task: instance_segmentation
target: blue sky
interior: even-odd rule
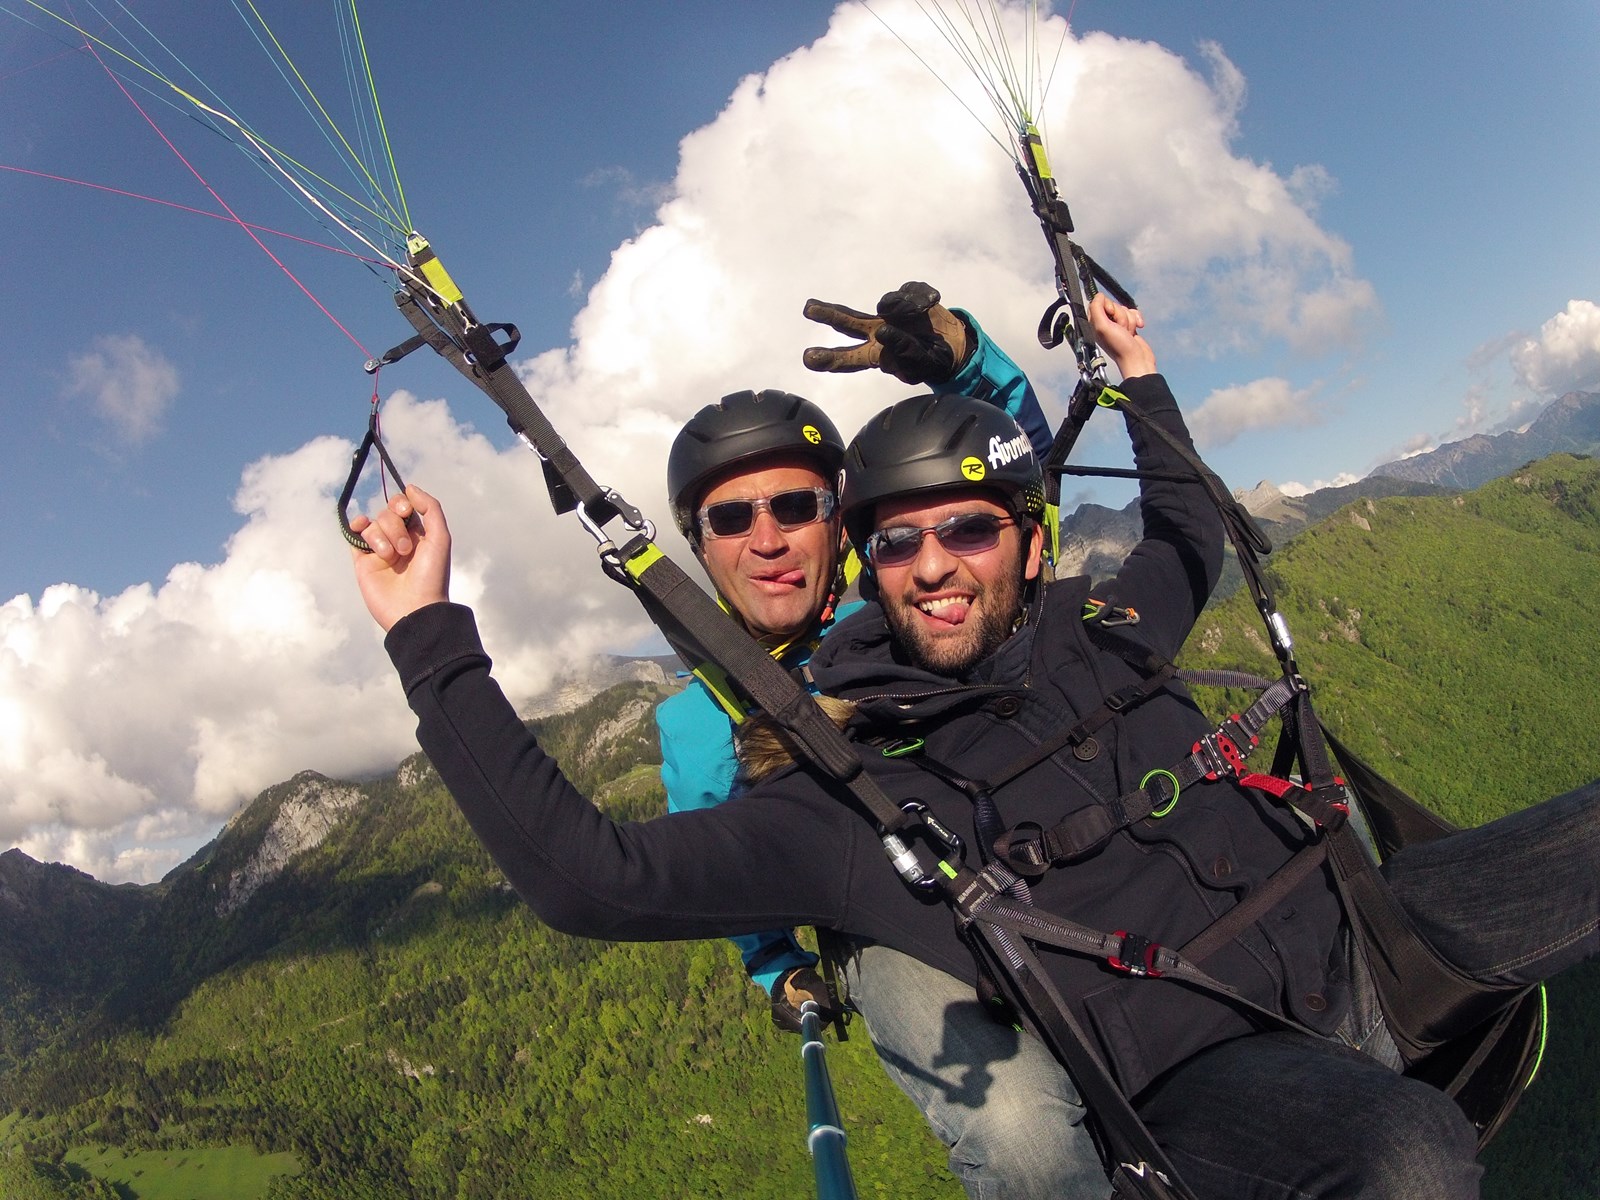
[[[1354,477],[1399,454],[1525,419],[1560,390],[1600,383],[1597,220],[1600,10],[1582,0],[1453,5],[1444,21],[1418,6],[1078,2],[1059,80],[1045,105],[1057,168],[1087,247],[1141,296],[1156,350],[1214,465],[1232,486]],[[350,595],[330,506],[371,394],[358,351],[235,227],[196,216],[4,169],[0,204],[11,219],[9,333],[0,356],[0,498],[8,512],[0,607],[0,840],[119,879],[156,876],[257,790],[306,765],[336,773],[375,768],[405,752],[410,726]],[[723,391],[772,385],[813,393],[850,424],[897,395],[891,382],[808,379],[797,356],[815,335],[797,315],[811,294],[864,306],[906,278],[927,278],[974,312],[1052,393],[1068,367],[1029,344],[1050,290],[1042,244],[1003,154],[879,25],[854,5],[729,3],[455,6],[391,0],[360,11],[409,206],[483,319],[517,322],[529,385],[600,475],[661,516],[660,461],[674,425]],[[463,597],[478,603],[504,671],[528,691],[593,651],[637,641],[638,617],[593,570],[584,537],[548,516],[526,454],[511,448],[497,413],[438,361],[420,353],[383,373],[393,447],[405,466],[461,513]],[[11,0],[0,18],[0,165],[81,179],[209,209],[216,206],[66,32]],[[311,157],[321,146],[230,5],[129,4],[144,23],[281,146]],[[381,281],[347,259],[272,244],[361,343],[380,351],[409,334]],[[321,231],[228,147],[164,104],[149,111],[245,218],[314,238]],[[319,5],[259,5],[323,96],[343,91],[332,16]],[[892,0],[872,6],[913,41],[928,35],[914,9]],[[1103,429],[1086,450],[1115,462],[1118,431]]]

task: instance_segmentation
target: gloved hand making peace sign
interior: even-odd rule
[[[802,310],[805,317],[864,340],[846,347],[811,347],[804,351],[803,362],[808,369],[824,372],[853,372],[876,367],[908,384],[942,383],[950,379],[968,360],[976,340],[965,319],[940,304],[940,293],[927,283],[912,281],[880,298],[876,317],[835,303],[810,299]]]

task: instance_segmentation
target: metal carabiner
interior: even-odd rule
[[[939,886],[940,880],[923,865],[917,854],[899,834],[886,832],[881,839],[887,855],[897,872],[908,885],[923,890],[931,890]],[[952,859],[959,863],[963,859],[964,847],[962,839],[936,818],[922,801],[912,800],[901,805],[903,811],[917,818],[929,838],[942,852],[941,868],[953,878],[955,874],[948,864]]]
[[[575,509],[580,525],[595,539],[602,567],[609,576],[625,584],[630,582],[620,549],[606,532],[602,523],[594,518],[585,506],[580,504]],[[605,500],[611,505],[630,532],[641,533],[647,541],[653,541],[656,533],[654,524],[612,489],[606,488],[603,493]]]

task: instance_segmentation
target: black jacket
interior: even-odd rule
[[[472,825],[515,887],[547,924],[570,933],[610,939],[696,939],[811,923],[891,946],[961,978],[976,976],[944,903],[915,894],[893,872],[870,821],[843,793],[795,768],[718,807],[622,825],[610,821],[572,788],[526,730],[493,682],[468,609],[439,604],[408,616],[390,631],[388,646],[419,719],[419,740]],[[972,778],[992,777],[1053,733],[1096,709],[1108,693],[1141,677],[1126,657],[1088,638],[1081,616],[1089,581],[1070,578],[1050,585],[1030,605],[1030,620],[966,680],[939,678],[900,661],[876,604],[838,626],[811,661],[820,689],[858,702],[863,719],[856,730],[871,773],[893,799],[920,799],[970,847],[976,844],[969,799],[919,765],[917,756],[886,758],[875,739],[909,733],[926,740],[925,755]],[[1089,859],[1049,872],[1032,888],[1036,905],[1100,930],[1133,932],[1179,947],[1263,883],[1307,839],[1300,821],[1258,794],[1216,781],[1187,788],[1167,817],[1139,821]],[[1171,980],[1130,978],[1095,960],[1046,949],[1042,957],[1130,1095],[1192,1053],[1255,1027],[1226,1003]],[[1257,1003],[1330,1033],[1348,1004],[1340,969],[1340,910],[1329,880],[1319,871],[1203,966]],[[1167,657],[1176,655],[1220,570],[1222,532],[1211,504],[1197,485],[1146,481],[1141,491],[1145,536],[1113,582],[1094,593],[1140,613],[1136,642]],[[1212,725],[1175,684],[1098,731],[1099,752],[1087,762],[1064,750],[996,791],[1004,822],[1053,825],[1069,811],[1131,791],[1150,770],[1172,767]],[[1152,375],[1122,387],[1143,412],[1188,438],[1164,380]],[[1166,445],[1130,421],[1137,465],[1152,471],[1180,466]]]

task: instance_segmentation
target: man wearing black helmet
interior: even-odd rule
[[[801,670],[833,623],[861,606],[838,601],[855,569],[836,509],[835,484],[845,447],[832,421],[817,405],[798,396],[772,390],[733,393],[697,412],[675,438],[668,460],[668,497],[675,523],[693,549],[728,611],[788,669]],[[951,1164],[975,1196],[1044,1195],[1067,1188],[1080,1158],[1096,1169],[1091,1146],[1076,1158],[1041,1152],[1040,1121],[1080,1119],[1082,1109],[1070,1080],[1041,1045],[1020,1042],[973,1003],[969,986],[882,945],[834,947],[852,1005],[862,1014],[885,1069],[926,1115],[950,1149]],[[958,394],[977,393],[1005,421],[1011,412],[1027,425],[1042,454],[1050,431],[1026,378],[962,310],[947,310],[927,284],[909,283],[882,298],[876,316],[818,301],[807,303],[807,316],[863,340],[849,347],[808,349],[804,360],[813,370],[850,371],[876,366],[910,383],[938,383]],[[701,669],[685,689],[657,707],[668,809],[680,813],[723,803],[735,789],[734,731],[750,707],[712,670]],[[800,1003],[814,998],[828,1011],[834,1002],[818,973],[816,956],[803,949],[788,929],[732,937],[750,976],[770,997],[775,1024],[798,1032]],[[979,1071],[991,1080],[981,1096],[972,1096],[969,1081]]]
[[[1185,945],[1218,925],[1203,962],[1226,996],[1157,977],[1152,959],[1041,951],[1042,969],[1084,1029],[1093,1051],[1197,1196],[1207,1199],[1467,1200],[1477,1195],[1476,1131],[1448,1095],[1394,1070],[1393,1048],[1358,997],[1364,981],[1327,871],[1280,872],[1311,836],[1299,817],[1221,774],[1146,813],[1117,803],[1180,760],[1212,729],[1179,685],[1150,687],[1149,656],[1175,656],[1221,569],[1221,521],[1168,444],[1131,424],[1145,536],[1105,588],[1077,578],[1042,585],[1037,464],[991,407],[953,396],[904,400],[872,420],[846,450],[842,514],[882,598],[838,625],[810,662],[818,687],[855,704],[849,731],[875,784],[897,804],[918,803],[964,843],[1007,854],[1086,815],[1103,836],[1056,871],[1048,853],[1028,882],[1033,905],[1097,930],[1124,930],[1122,946]],[[419,739],[474,829],[541,920],[570,933],[614,939],[696,938],[808,923],[891,948],[974,985],[981,976],[947,909],[906,887],[885,860],[875,825],[836,788],[807,771],[784,766],[723,805],[662,820],[615,826],[567,783],[495,687],[469,611],[447,602],[449,531],[433,500],[415,488],[380,515],[356,573],[419,719]],[[1518,985],[1538,982],[1600,950],[1600,787],[1593,785],[1482,827],[1398,852],[1383,868],[1405,913],[1464,976]],[[1099,342],[1120,365],[1127,402],[1182,443],[1188,434],[1132,315],[1100,298],[1091,312]],[[1295,1029],[1263,1032],[1263,1009]],[[1077,1139],[1073,1130],[1053,1129],[1042,1140]],[[422,532],[404,527],[414,505]]]

